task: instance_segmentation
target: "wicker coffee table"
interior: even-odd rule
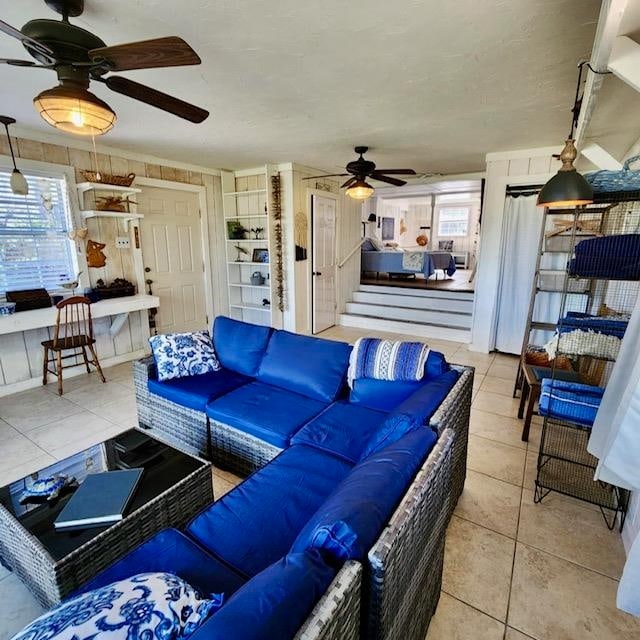
[[[149,436],[143,431],[133,429],[83,451],[27,477],[0,488],[0,561],[21,579],[39,601],[47,608],[57,604],[102,570],[160,530],[166,527],[180,527],[213,500],[211,464]],[[20,505],[20,497],[33,480],[59,474],[73,476],[81,483],[89,473],[134,467],[144,468],[144,472],[123,520],[111,526],[62,532],[54,528],[54,521],[72,494],[71,490],[50,503]]]

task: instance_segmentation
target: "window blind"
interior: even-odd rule
[[[59,289],[61,283],[69,280],[74,276],[75,264],[73,246],[67,235],[71,219],[64,178],[59,178],[25,175],[29,186],[29,195],[25,196],[13,194],[10,187],[10,172],[0,169],[0,294],[8,291],[43,287],[49,290]]]

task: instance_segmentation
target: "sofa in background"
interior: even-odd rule
[[[161,553],[167,540],[151,540],[86,586],[102,584],[132,569],[172,570],[202,589],[197,567],[207,565],[209,575],[219,573],[232,597],[195,636],[199,640],[227,637],[235,619],[249,635],[234,633],[233,638],[295,637],[291,628],[277,627],[285,617],[297,630],[295,638],[423,638],[439,598],[446,527],[464,482],[473,369],[448,365],[438,352],[430,352],[423,380],[410,382],[356,380],[352,390],[345,385],[350,345],[264,328],[220,317],[214,323],[213,338],[222,371],[159,383],[152,358],[136,362],[134,372],[140,424],[161,438],[210,458],[218,465],[249,477],[188,524],[180,539],[190,561],[176,564],[176,554]],[[326,582],[304,586],[307,572],[296,572],[295,567],[309,560]],[[260,596],[271,593],[266,584],[276,585],[282,601],[265,603]],[[312,601],[301,599],[297,589],[314,594]],[[323,571],[314,550],[333,572]],[[254,610],[264,612],[256,620]],[[313,553],[311,560],[299,555]]]

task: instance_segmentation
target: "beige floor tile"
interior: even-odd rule
[[[619,611],[616,607],[617,581],[518,542],[516,553],[508,624],[538,640],[574,639],[579,640],[637,640],[640,636],[640,619]]]
[[[533,502],[534,492],[528,489],[523,491],[522,506],[518,536],[519,541],[619,580],[625,561],[625,553],[621,537],[617,530],[609,531],[599,511],[582,504],[578,501],[556,494],[549,494],[539,505]]]
[[[514,447],[474,435],[470,435],[468,449],[468,468],[521,487],[524,470],[526,452],[522,449]]]
[[[507,627],[506,631],[505,640],[536,640],[522,633],[517,630],[510,627]]]
[[[494,352],[494,362],[498,364],[504,364],[510,366],[516,370],[517,370],[520,361],[520,357],[519,355]]]
[[[509,382],[512,389],[515,381],[518,366],[517,359],[514,363],[510,364],[501,361],[492,363],[492,364],[487,373],[491,376],[505,379]]]
[[[213,469],[213,473],[220,478],[233,485],[236,486],[244,480],[242,478],[229,471],[215,467]]]
[[[106,380],[111,381],[128,382],[133,380],[133,362],[125,362],[103,370]]]
[[[84,408],[93,410],[104,404],[112,402],[121,401],[135,397],[133,389],[129,386],[120,383],[116,381],[112,381],[95,385],[87,385],[65,394],[65,398],[74,403]]]
[[[10,469],[38,458],[42,457],[46,452],[26,436],[4,422],[0,422],[0,470]]]
[[[131,428],[138,426],[137,407],[135,397],[126,397],[125,399],[103,404],[90,409],[92,413],[112,422],[124,426]]]
[[[499,394],[487,391],[481,389],[477,397],[473,402],[473,408],[508,417],[516,418],[519,404],[519,400],[506,395]]]
[[[213,475],[214,495],[215,500],[218,500],[235,487],[236,486],[232,483],[215,474]]]
[[[452,363],[474,367],[476,375],[485,375],[487,372],[491,364],[491,360],[486,360],[482,358],[475,357],[469,353],[465,353],[458,351],[451,359]]]
[[[0,581],[0,603],[2,603],[2,615],[0,615],[0,639],[7,640],[44,612],[42,607],[15,575],[12,574]]]
[[[92,370],[92,372],[88,374],[85,372],[78,375],[63,377],[63,397],[65,397],[71,392],[84,387],[93,385],[95,386],[103,384],[102,381],[97,372]],[[43,387],[46,391],[58,397],[57,384],[57,378],[50,374],[47,385]]]
[[[23,433],[30,430],[57,420],[79,413],[82,409],[66,398],[51,394],[42,387],[0,398],[0,417]]]
[[[109,423],[109,427],[102,431],[90,434],[82,438],[69,443],[56,449],[51,452],[58,460],[62,460],[80,451],[87,449],[108,439],[114,438],[128,429],[125,426]]]
[[[506,619],[513,554],[515,541],[485,528],[453,516],[447,532],[442,590],[502,622]]]
[[[482,390],[503,395],[512,399],[513,396],[513,384],[510,384],[506,379],[493,376],[487,373],[484,378],[482,385]]]
[[[474,408],[472,408],[470,422],[470,433],[523,449],[527,449],[527,443],[521,440],[521,435],[523,423],[518,419],[499,415]]]
[[[430,623],[426,640],[502,640],[504,631],[504,625],[496,620],[453,597],[443,592],[440,597],[436,612]]]
[[[459,499],[455,512],[457,516],[507,536],[515,539],[518,526],[518,519],[521,497],[521,488],[474,471],[468,469],[464,490]]]
[[[113,432],[114,424],[88,411],[83,412],[29,431],[29,438],[46,452],[59,458],[61,449],[66,449],[70,446],[75,447],[76,443],[83,442],[91,437]],[[80,451],[83,447],[79,447],[75,450]],[[99,437],[96,442],[100,441]]]
[[[537,475],[537,461],[538,457],[536,453],[527,452],[526,460],[526,464],[523,485],[524,488],[533,491],[535,488],[535,482]]]
[[[57,461],[56,457],[44,452],[42,452],[35,457],[28,460],[24,460],[15,465],[10,465],[0,464],[0,486],[6,485],[23,478],[33,473],[41,470],[49,466]]]

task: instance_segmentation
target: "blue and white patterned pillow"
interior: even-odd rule
[[[205,330],[191,333],[177,333],[152,336],[149,340],[157,367],[158,377],[160,381],[218,371],[221,367],[215,353],[209,333]]]
[[[197,591],[177,576],[165,573],[146,573],[113,583],[68,600],[41,616],[16,635],[12,640],[92,640],[99,636],[100,640],[173,640],[193,633],[208,617],[222,606],[224,594],[215,594],[204,600]]]

